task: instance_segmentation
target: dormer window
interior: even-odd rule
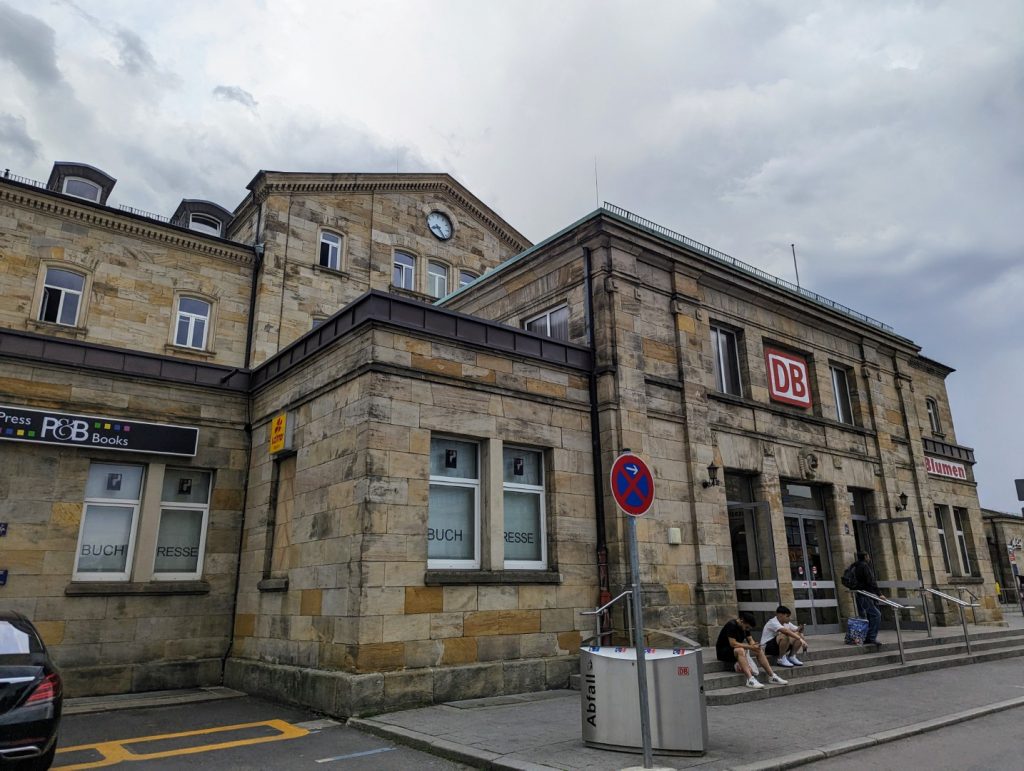
[[[97,203],[100,202],[101,194],[101,190],[100,186],[88,180],[77,177],[64,177],[62,191],[63,193]]]
[[[217,219],[208,215],[197,213],[191,213],[189,220],[189,229],[202,233],[217,236],[221,236],[221,222]]]

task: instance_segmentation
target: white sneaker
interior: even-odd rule
[[[777,666],[789,668],[795,666],[790,657],[786,656],[782,656],[777,659]]]
[[[754,689],[762,689],[766,686],[759,681],[754,677],[750,677],[746,682],[745,686]]]
[[[788,684],[788,681],[780,677],[777,673],[773,673],[769,679],[769,683],[775,684],[784,685]]]
[[[795,656],[791,654],[787,657],[792,666],[802,666],[805,664]]]

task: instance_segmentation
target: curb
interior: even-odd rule
[[[1024,696],[1013,699],[983,706],[885,731],[846,740],[822,747],[778,757],[768,761],[732,767],[729,771],[776,771],[780,769],[787,769],[823,760],[859,750],[911,737],[1011,708],[1024,706]]]
[[[129,709],[178,705],[241,697],[247,694],[225,687],[216,686],[196,689],[188,689],[169,691],[161,691],[88,697],[77,697],[66,699],[63,706],[63,716],[90,714]]]

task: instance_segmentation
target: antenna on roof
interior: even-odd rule
[[[796,283],[799,290],[800,287],[800,282],[798,268],[797,263],[797,259],[795,251],[795,244],[791,244],[791,248],[793,257],[795,274],[796,274]]]
[[[597,157],[595,153],[594,160],[595,191],[595,207],[600,209],[600,199],[598,181],[598,174]]]

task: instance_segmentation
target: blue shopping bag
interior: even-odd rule
[[[847,630],[845,640],[845,644],[863,645],[865,638],[866,638],[869,624],[867,619],[861,618],[847,618]]]

